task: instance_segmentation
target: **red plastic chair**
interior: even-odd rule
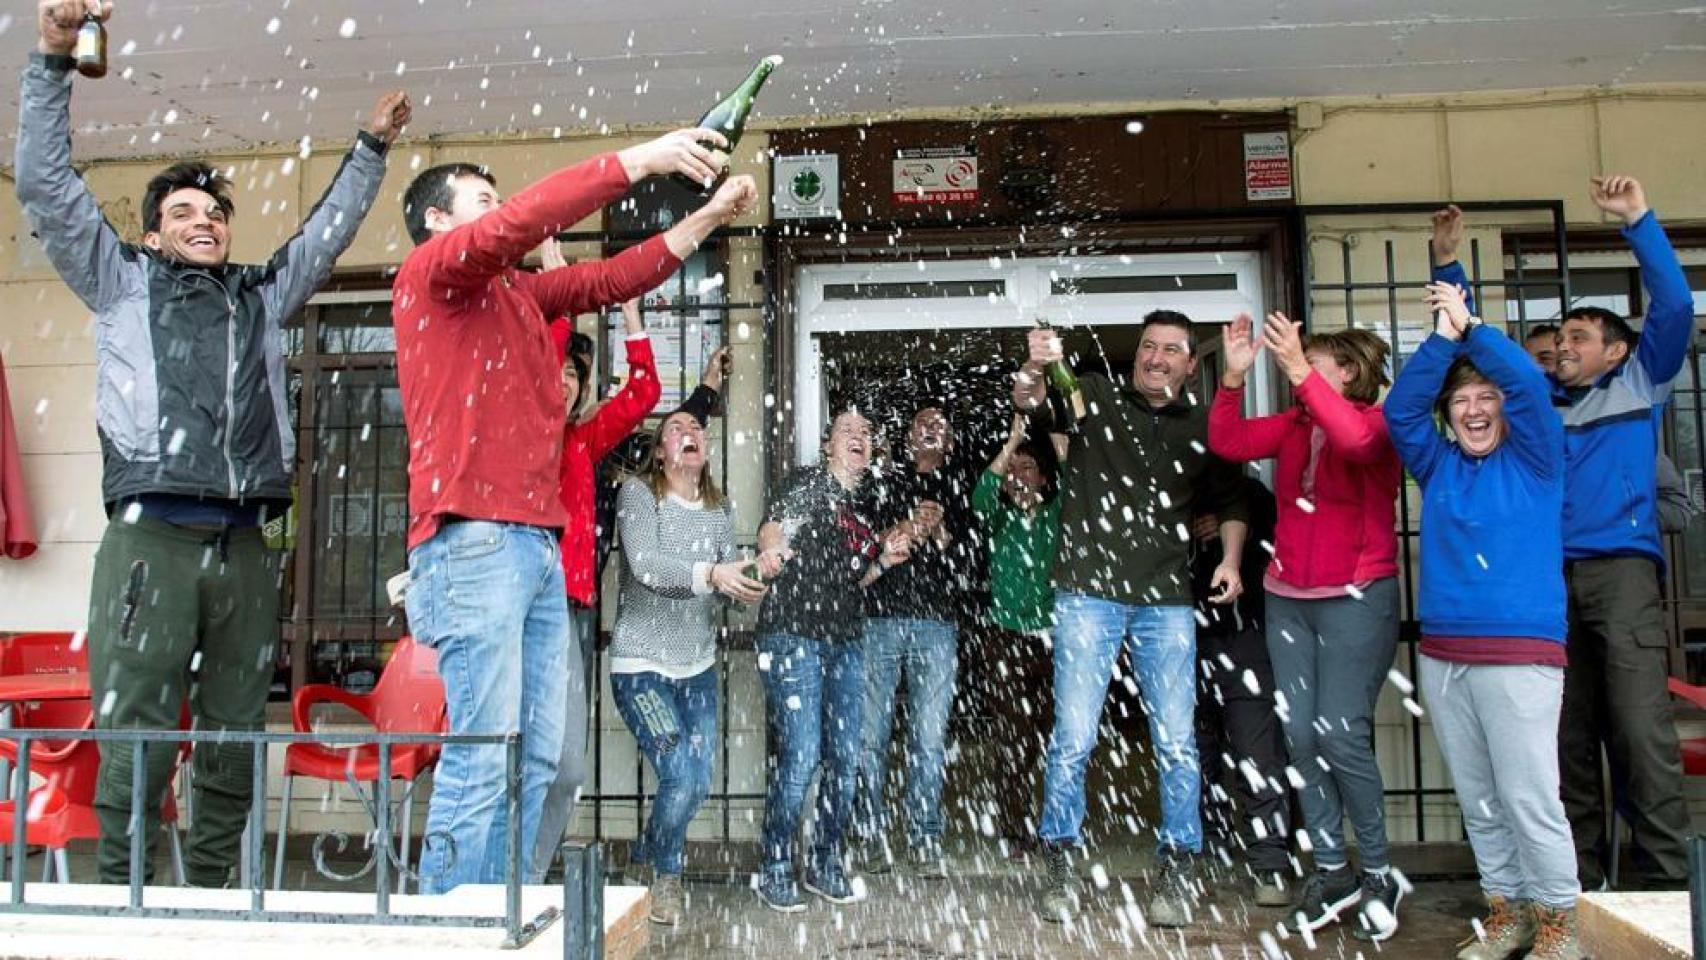
[[[70,673],[88,670],[87,648],[83,633],[43,632],[20,634],[0,639],[0,676],[16,676],[34,674]]]
[[[1680,741],[1685,776],[1706,776],[1706,737],[1696,737]],[[1667,680],[1667,688],[1670,693],[1691,703],[1701,709],[1706,710],[1706,687],[1691,685],[1673,677]]]
[[[45,782],[31,789],[25,801],[27,844],[45,846],[53,855],[44,865],[44,880],[49,866],[54,867],[60,883],[70,883],[67,848],[72,840],[98,840],[101,831],[94,810],[100,763],[99,745],[94,741],[69,739],[61,741],[34,741],[29,752],[31,773]],[[93,712],[89,700],[64,700],[22,704],[18,709],[17,728],[87,730],[93,727]],[[169,832],[174,869],[180,885],[185,881],[176,802],[170,786],[162,797],[161,823]],[[15,835],[16,800],[0,800],[0,840],[9,843]],[[0,758],[14,764],[19,754],[17,741],[0,739]]]
[[[445,733],[448,729],[444,688],[436,667],[436,652],[406,636],[397,642],[372,694],[358,694],[325,684],[304,686],[293,697],[293,725],[296,732],[315,732],[312,716],[315,706],[329,703],[343,705],[363,717],[380,733]],[[439,744],[398,744],[391,749],[390,770],[381,777],[377,745],[330,747],[319,744],[290,744],[284,758],[285,779],[274,867],[274,889],[282,888],[288,816],[294,777],[303,776],[329,781],[373,784],[373,802],[389,802],[389,780],[402,779],[408,784],[398,804],[401,822],[401,864],[397,889],[403,892],[415,809],[415,791],[421,776],[433,768],[438,758]]]

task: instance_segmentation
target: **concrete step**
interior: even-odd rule
[[[1586,893],[1578,900],[1578,932],[1583,955],[1599,960],[1687,960],[1692,957],[1689,899],[1687,892],[1630,892],[1626,893]]]

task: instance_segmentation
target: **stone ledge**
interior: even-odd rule
[[[1584,893],[1578,901],[1578,933],[1583,955],[1599,960],[1689,960],[1692,956],[1689,904],[1687,892],[1632,892],[1628,893]]]

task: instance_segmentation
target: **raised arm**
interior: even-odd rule
[[[1015,376],[1011,395],[1014,406],[1020,411],[1041,417],[1048,417],[1048,410],[1045,402],[1047,391],[1044,372],[1047,364],[1062,359],[1063,354],[1059,335],[1048,329],[1032,329],[1027,336],[1027,358]]]
[[[1466,272],[1458,258],[1458,252],[1465,234],[1462,211],[1455,205],[1449,205],[1432,214],[1432,235],[1430,239],[1431,282],[1452,284],[1461,287],[1465,292],[1465,302],[1470,314],[1477,314],[1475,297]]]
[[[1633,177],[1610,176],[1593,179],[1593,200],[1602,210],[1623,220],[1622,230],[1640,266],[1642,279],[1650,298],[1634,361],[1642,368],[1655,386],[1665,386],[1678,375],[1684,362],[1694,326],[1693,295],[1671,243],[1647,203],[1642,186]]]
[[[1449,453],[1450,444],[1440,435],[1433,417],[1433,405],[1450,367],[1458,355],[1460,343],[1437,329],[1403,365],[1386,398],[1383,412],[1392,442],[1407,470],[1425,485],[1442,457]]]
[[[337,258],[349,247],[373,204],[384,177],[386,152],[413,115],[409,99],[401,90],[381,95],[369,122],[343,160],[335,176],[296,234],[277,250],[267,263],[268,277],[261,291],[268,308],[268,316],[276,323],[295,314],[328,279]]]
[[[620,390],[583,424],[569,426],[585,444],[593,462],[601,459],[637,428],[656,405],[662,393],[650,340],[644,331],[637,302],[629,301],[623,304],[625,327],[628,333],[625,343],[629,372],[628,380]]]
[[[86,306],[95,311],[104,310],[123,295],[127,276],[125,247],[72,165],[69,110],[73,62],[69,55],[87,5],[81,0],[42,0],[38,12],[39,40],[22,73],[14,174],[16,195],[29,223],[58,274]]]
[[[1261,347],[1261,340],[1254,335],[1254,321],[1248,313],[1236,316],[1223,336],[1225,370],[1210,409],[1208,438],[1209,446],[1216,455],[1237,463],[1276,457],[1291,418],[1286,415],[1249,419],[1243,416],[1244,388],[1248,372],[1253,365]]]

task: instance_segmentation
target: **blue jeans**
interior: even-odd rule
[[[544,797],[525,883],[542,884],[574,820],[581,791],[588,779],[588,753],[590,690],[596,687],[597,611],[571,604],[568,608],[565,708],[562,743],[556,774]]]
[[[1195,853],[1201,852],[1202,832],[1199,808],[1201,781],[1194,727],[1196,622],[1189,606],[1143,606],[1122,604],[1072,592],[1057,591],[1055,610],[1054,669],[1055,723],[1048,750],[1039,838],[1050,843],[1078,845],[1085,812],[1085,771],[1121,646],[1129,646],[1132,666],[1160,770],[1162,819],[1157,847]]]
[[[768,728],[776,765],[768,784],[762,832],[762,857],[766,870],[787,870],[792,861],[806,791],[822,763],[825,772],[818,790],[813,863],[821,864],[841,856],[843,837],[852,812],[862,727],[861,713],[865,679],[862,649],[857,642],[827,642],[786,634],[764,634],[758,639],[759,665],[765,691]]]
[[[412,583],[404,599],[410,628],[417,640],[437,651],[452,734],[522,734],[521,791],[521,851],[524,871],[534,843],[546,789],[555,778],[563,735],[567,631],[566,596],[556,537],[546,529],[510,523],[467,521],[445,526],[409,553]],[[508,822],[504,745],[445,745],[436,768],[419,869],[421,893],[441,893],[464,883],[499,883],[505,879]]]
[[[657,790],[634,860],[652,865],[658,874],[681,875],[683,867],[683,849],[689,825],[710,789],[717,725],[717,683],[714,668],[685,679],[675,680],[654,672],[610,675],[616,707],[657,776]]]
[[[868,618],[862,640],[867,678],[864,695],[864,723],[861,767],[863,834],[874,837],[888,825],[884,798],[897,686],[904,673],[907,692],[908,743],[905,755],[905,803],[911,844],[916,847],[942,838],[945,820],[941,807],[946,757],[946,733],[954,691],[957,662],[956,625],[932,619]]]

